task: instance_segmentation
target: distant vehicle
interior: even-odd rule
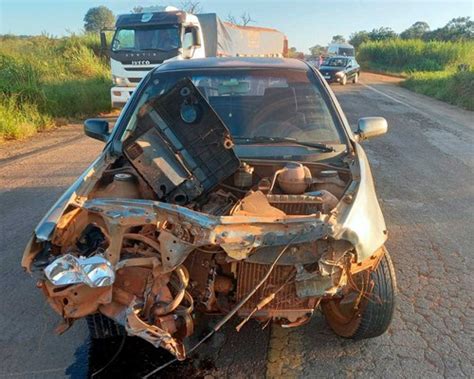
[[[340,56],[355,57],[355,50],[354,46],[351,45],[346,43],[332,43],[328,45],[327,53],[331,56],[335,55],[336,56]]]
[[[337,57],[331,57],[325,60],[323,64],[319,69],[319,70],[328,83],[335,82],[345,85],[351,79],[353,83],[357,83],[360,73],[360,67],[355,58],[351,57],[339,56]]]
[[[114,86],[111,90],[111,97],[112,107],[120,107],[125,105],[137,85],[149,71],[167,60],[179,60],[221,56],[241,56],[284,57],[287,52],[287,40],[284,34],[274,29],[251,26],[240,26],[222,21],[214,13],[194,15],[169,6],[158,12],[156,7],[142,13],[132,14],[126,14],[118,16],[115,27],[115,31],[109,53],[110,57],[112,77]],[[105,30],[101,34],[101,43],[104,50],[108,49],[105,36]]]

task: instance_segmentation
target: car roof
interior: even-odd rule
[[[310,69],[306,63],[300,60],[287,58],[274,58],[252,57],[215,57],[213,58],[206,58],[183,60],[177,60],[166,62],[154,69],[155,72],[186,70],[192,70],[218,68],[244,68],[248,69],[269,68],[295,69],[304,70]]]
[[[337,55],[335,56],[329,56],[328,59],[337,58],[335,59],[350,58],[352,59],[354,57],[350,56]]]

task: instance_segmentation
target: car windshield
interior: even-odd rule
[[[168,51],[176,49],[180,47],[180,40],[179,29],[176,27],[169,27],[165,28],[126,28],[118,29],[115,34],[112,43],[112,50],[115,52],[125,50],[140,51],[147,50]]]
[[[218,69],[214,70],[165,72],[154,74],[141,95],[121,139],[123,140],[137,127],[137,115],[149,100],[164,93],[185,76],[190,79],[225,124],[234,138],[235,143],[249,144],[249,140],[243,141],[246,137],[262,143],[270,138],[275,142],[284,138],[307,143],[341,144],[343,134],[338,127],[334,108],[329,103],[328,95],[323,95],[322,85],[311,71],[274,69],[238,70]]]
[[[328,60],[325,63],[326,66],[337,67],[344,67],[347,65],[348,59],[344,58],[332,58]]]

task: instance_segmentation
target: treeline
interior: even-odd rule
[[[417,39],[425,41],[465,41],[474,40],[474,22],[468,17],[458,17],[451,20],[444,26],[431,31],[427,22],[421,21],[416,22],[411,26],[399,34],[388,27],[383,27],[369,31],[360,31],[352,33],[349,38],[348,42],[356,48],[365,42],[372,41],[381,41],[400,38],[404,40]]]
[[[46,129],[72,118],[94,115],[110,109],[110,71],[105,58],[100,56],[100,41],[97,35],[88,34],[81,36],[74,35],[62,38],[53,38],[45,35],[32,37],[0,36],[0,140],[26,137],[40,130]]]

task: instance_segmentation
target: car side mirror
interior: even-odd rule
[[[358,123],[358,127],[356,133],[357,138],[358,136],[358,142],[376,137],[382,135],[386,133],[388,129],[388,125],[386,119],[382,117],[365,117],[359,119]]]
[[[108,46],[107,45],[107,40],[105,30],[101,30],[100,33],[100,38],[101,48],[104,53],[106,51]]]
[[[84,122],[84,132],[87,136],[101,141],[106,142],[110,136],[109,129],[109,125],[108,121],[100,119],[89,119]]]

